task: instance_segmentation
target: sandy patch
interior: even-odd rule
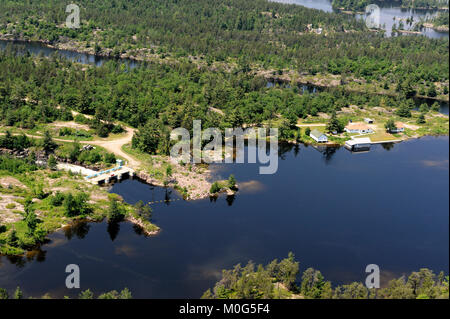
[[[404,127],[412,130],[416,130],[420,128],[420,127],[416,125],[401,123],[405,126]]]
[[[23,211],[24,209],[23,205],[20,204],[15,201],[21,198],[18,197],[9,195],[1,194],[0,195],[1,199],[0,200],[0,221],[2,224],[6,224],[13,223],[19,221],[23,218],[21,214],[15,213],[12,211]],[[11,203],[15,205],[15,207],[13,208],[7,208],[6,206]]]
[[[4,177],[0,178],[0,185],[3,187],[7,188],[11,186],[15,187],[24,188],[28,188],[18,180],[15,178],[8,176],[6,177]]]
[[[66,122],[58,121],[52,124],[53,127],[57,128],[61,128],[65,127],[80,130],[89,130],[89,126],[84,124],[77,123],[73,121]]]

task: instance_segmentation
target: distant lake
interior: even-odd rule
[[[28,258],[14,258],[0,257],[0,286],[12,290],[19,284],[27,295],[39,296],[47,292],[58,296],[78,294],[65,288],[65,266],[73,263],[80,266],[82,290],[89,288],[97,292],[128,287],[136,298],[198,298],[218,280],[222,269],[227,269],[238,263],[245,264],[250,260],[264,264],[276,258],[283,258],[292,250],[300,262],[301,272],[310,266],[319,269],[327,279],[336,284],[365,280],[365,266],[372,263],[380,265],[383,283],[392,278],[425,267],[449,273],[449,137],[426,137],[393,145],[375,146],[367,153],[353,154],[343,148],[335,149],[320,149],[309,146],[280,146],[279,171],[273,175],[259,175],[257,164],[217,164],[212,166],[214,178],[227,178],[231,172],[236,176],[241,189],[234,198],[220,197],[215,202],[208,199],[187,202],[179,200],[166,204],[153,204],[153,222],[163,229],[159,236],[147,238],[141,235],[128,223],[123,223],[118,227],[108,227],[107,223],[81,224],[64,232],[60,231],[50,236],[52,242],[42,247],[41,251]],[[167,198],[181,199],[175,191],[147,185],[135,180],[126,180],[111,187],[111,192],[119,194],[129,203],[157,201]]]
[[[392,1],[374,1],[373,3],[378,5],[380,8],[380,24],[385,25],[384,30],[386,30],[386,36],[390,36],[393,24],[395,23],[398,27],[400,19],[405,19],[410,17],[414,17],[414,22],[418,22],[422,19],[433,16],[437,14],[437,10],[411,9],[407,9],[398,7],[398,2]],[[269,0],[269,1],[292,4],[301,5],[305,7],[321,10],[327,12],[332,12],[334,11],[331,4],[333,0]],[[431,38],[448,38],[449,34],[448,32],[440,32],[430,28],[424,28],[422,34]],[[406,30],[410,30],[411,26],[407,25],[405,21],[403,21]],[[364,18],[364,16],[356,15],[359,18]]]

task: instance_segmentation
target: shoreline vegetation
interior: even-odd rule
[[[22,159],[0,154],[0,254],[9,255],[22,255],[28,251],[32,251],[48,241],[47,235],[79,221],[96,222],[106,220],[111,224],[127,221],[141,228],[141,232],[147,236],[156,235],[160,228],[150,222],[151,214],[151,208],[140,201],[135,205],[126,204],[120,196],[108,193],[107,189],[87,183],[81,175],[36,165],[32,155]]]
[[[107,292],[98,294],[97,298],[95,296],[94,292],[88,289],[81,291],[75,299],[129,299],[133,299],[132,294],[128,288],[124,288],[123,290],[119,291],[114,290]],[[40,297],[36,297],[30,296],[26,297],[20,287],[17,287],[11,295],[10,295],[6,289],[0,287],[0,300],[13,299],[17,300],[24,299],[54,299],[48,292]],[[64,296],[63,299],[72,299],[68,296]]]
[[[250,261],[246,266],[237,265],[232,269],[222,271],[222,277],[215,285],[213,289],[209,289],[203,294],[202,299],[449,299],[449,276],[442,271],[436,276],[431,269],[424,268],[402,277],[390,280],[387,284],[380,288],[368,288],[362,283],[356,282],[340,285],[334,288],[331,282],[326,280],[319,270],[308,268],[299,276],[300,267],[293,254],[289,253],[288,257],[280,261],[276,259],[265,266],[257,265]]]

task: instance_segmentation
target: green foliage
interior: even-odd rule
[[[91,290],[87,289],[88,290],[83,291],[80,293],[78,298],[81,299],[94,299],[94,295]]]
[[[10,298],[9,297],[9,295],[7,291],[5,290],[7,289],[1,288],[0,289],[0,300],[4,299],[3,300]]]
[[[132,297],[131,293],[128,288],[124,288],[120,293],[114,290],[100,295],[98,298],[99,299],[132,299]]]
[[[221,191],[222,187],[220,186],[219,182],[215,181],[217,182],[212,183],[210,190],[211,195],[212,194],[215,194]]]
[[[64,214],[69,217],[73,217],[82,215],[86,215],[90,213],[91,209],[87,202],[89,198],[89,195],[83,192],[78,192],[75,196],[70,193],[66,194],[63,204],[64,210]]]
[[[14,293],[14,299],[22,299],[23,297],[23,293],[20,288],[21,287],[17,287]]]
[[[115,290],[104,293],[99,295],[97,299],[133,299],[132,294],[128,288],[124,288],[122,291],[118,292]],[[94,299],[94,293],[89,289],[79,292],[78,299]],[[23,299],[23,293],[19,286],[14,290],[13,299]],[[9,295],[7,290],[3,288],[0,288],[0,300],[5,299],[9,299]],[[46,294],[40,298],[43,299],[53,299],[49,294]],[[65,296],[64,299],[69,299],[69,297]]]
[[[32,141],[25,135],[23,134],[17,136],[13,136],[10,131],[6,131],[5,135],[4,136],[0,136],[0,148],[4,148],[14,150],[22,150],[27,148],[33,145]]]
[[[161,154],[168,155],[170,150],[169,147],[169,132],[168,130],[161,120],[149,119],[148,122],[135,133],[132,139],[132,146],[138,149],[143,152],[151,154]]]
[[[105,155],[104,153],[103,161],[108,164],[112,164],[116,163],[116,157],[114,153],[106,153]]]
[[[385,124],[385,127],[386,131],[391,132],[397,129],[395,122],[393,119],[389,119]]]
[[[152,210],[150,206],[149,205],[145,205],[143,201],[139,200],[135,205],[134,204],[135,210],[138,216],[147,220],[150,220],[152,214]]]
[[[328,133],[332,133],[335,132],[340,133],[344,131],[345,125],[340,121],[338,119],[335,111],[333,111],[330,119],[328,123],[327,122],[326,130]]]
[[[418,118],[416,122],[418,124],[425,124],[426,122],[426,121],[425,117],[423,113],[421,113]]]
[[[437,112],[441,111],[440,110],[440,106],[438,102],[434,102],[431,107],[431,110]]]
[[[0,155],[0,170],[4,170],[10,172],[8,173],[17,174],[22,174],[22,173],[35,171],[38,169],[36,165],[34,163],[30,164],[27,160],[21,159],[13,158],[6,156]]]
[[[117,198],[110,198],[110,201],[108,209],[108,220],[111,222],[119,222],[123,220],[125,216],[126,212],[125,208],[123,206],[119,201]]]
[[[166,175],[167,177],[171,177],[173,172],[172,166],[169,164],[166,169]]]
[[[63,137],[68,136],[76,138],[89,138],[93,136],[90,133],[83,130],[76,130],[68,127],[64,127],[59,130],[59,136]]]
[[[321,272],[312,268],[305,270],[302,276],[300,290],[295,284],[300,264],[294,260],[294,256],[291,252],[288,257],[280,262],[274,260],[265,267],[260,264],[257,268],[251,261],[243,268],[239,263],[231,270],[223,270],[221,280],[217,282],[213,290],[209,289],[203,294],[202,299],[237,299],[282,298],[292,298],[293,294],[301,293],[296,297],[314,299],[366,299],[370,298],[387,299],[444,299],[449,297],[449,277],[442,272],[436,277],[431,270],[424,268],[417,272],[412,272],[406,281],[404,277],[391,280],[386,288],[368,289],[362,283],[356,282],[339,286],[333,289],[331,282],[325,280]],[[280,292],[280,286],[287,290]]]
[[[52,196],[50,196],[50,204],[55,207],[58,207],[62,205],[65,199],[65,195],[59,191],[58,191]]]
[[[49,131],[45,131],[44,134],[44,136],[42,142],[42,148],[43,148],[45,152],[50,153],[54,151],[57,147],[58,146],[54,141]]]
[[[316,299],[320,299],[329,298],[330,293],[331,283],[325,282],[324,278],[320,271],[314,270],[313,268],[309,268],[303,273],[301,287],[301,291],[302,295],[308,298]]]
[[[233,174],[231,174],[228,179],[228,187],[231,189],[235,189],[236,185],[236,180]]]
[[[398,109],[397,109],[395,113],[399,116],[402,117],[411,117],[411,113],[410,109],[407,104],[403,103],[402,103]]]
[[[48,159],[48,166],[51,170],[55,170],[57,166],[57,162],[55,156],[51,155],[50,155]]]

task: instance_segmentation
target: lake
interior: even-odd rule
[[[373,3],[378,5],[380,8],[380,24],[386,32],[386,36],[390,36],[393,24],[395,23],[398,27],[400,19],[404,20],[408,18],[413,17],[415,23],[423,19],[437,15],[437,10],[411,9],[407,9],[398,7],[398,2],[392,1],[374,1]],[[269,1],[300,5],[310,8],[321,10],[327,12],[337,11],[332,8],[332,0],[271,0]],[[421,34],[431,38],[448,38],[449,34],[448,32],[442,32],[429,28],[424,28]],[[403,21],[406,30],[412,29],[412,26],[407,25],[405,21]],[[356,15],[357,18],[364,18],[366,16]]]
[[[290,250],[295,253],[303,272],[308,266],[318,269],[335,285],[356,280],[365,281],[365,265],[376,263],[381,269],[382,284],[391,278],[425,267],[449,273],[449,137],[428,137],[395,144],[373,146],[371,152],[355,154],[343,149],[319,149],[304,145],[280,147],[279,171],[273,175],[258,175],[258,164],[216,164],[211,167],[215,178],[226,178],[233,172],[241,189],[234,198],[220,197],[215,201],[208,199],[187,202],[182,200],[153,205],[153,222],[163,229],[157,237],[144,237],[128,223],[121,223],[119,227],[109,227],[107,223],[80,224],[66,231],[60,231],[50,236],[51,242],[27,258],[0,257],[0,286],[12,290],[19,284],[27,295],[39,296],[48,291],[54,296],[73,295],[79,293],[65,288],[65,267],[69,264],[80,265],[82,289],[91,288],[95,293],[128,287],[136,298],[197,298],[217,281],[223,269],[252,260],[257,263],[267,263],[273,259],[286,257]],[[135,180],[125,180],[112,186],[111,191],[120,195],[129,203],[157,201],[167,198],[181,199],[175,191],[147,185]]]

